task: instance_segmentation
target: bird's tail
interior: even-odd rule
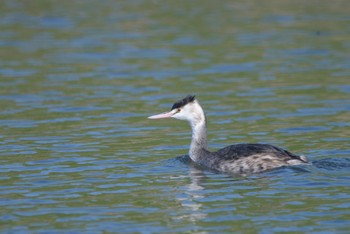
[[[309,161],[306,156],[302,155],[299,156],[295,155],[294,154],[294,158],[287,161],[288,164],[291,165],[300,165],[305,163],[309,163]]]
[[[301,156],[300,154],[299,159],[305,163],[308,163],[309,161],[306,156],[302,155]]]

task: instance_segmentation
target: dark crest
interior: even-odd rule
[[[181,100],[176,102],[172,107],[171,110],[179,108],[184,106],[189,103],[194,101],[195,100],[195,96],[193,95],[188,95],[188,96]]]

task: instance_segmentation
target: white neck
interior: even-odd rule
[[[190,123],[192,130],[192,139],[189,152],[189,155],[193,161],[197,161],[197,160],[204,152],[208,152],[207,133],[206,125],[206,121],[204,113],[201,107],[198,104],[199,110],[196,116],[190,122]]]

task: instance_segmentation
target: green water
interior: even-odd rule
[[[350,118],[350,27],[350,4],[346,1],[132,1],[8,1],[0,4],[0,226],[0,233],[348,233],[350,224],[350,146],[349,142]],[[191,163],[186,155],[190,139],[190,129],[187,123],[175,120],[150,121],[147,116],[169,110],[173,103],[188,94],[195,94],[207,114],[210,146],[214,149],[241,142],[263,142],[283,147],[295,153],[307,155],[313,164],[305,167],[284,168],[248,177],[236,177],[200,170]]]

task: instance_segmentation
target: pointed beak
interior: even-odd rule
[[[156,119],[169,118],[173,116],[176,112],[176,110],[171,110],[173,111],[163,113],[161,114],[153,115],[148,117],[148,119]]]

